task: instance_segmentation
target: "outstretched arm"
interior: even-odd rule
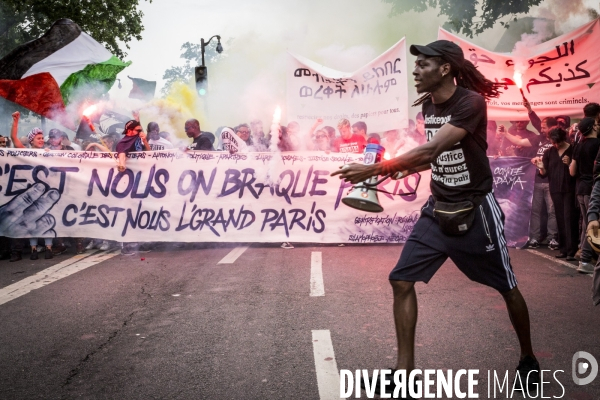
[[[309,130],[308,134],[308,138],[311,138],[313,135],[317,127],[323,123],[323,119],[319,118],[318,118]]]
[[[467,135],[466,129],[456,127],[448,123],[442,126],[434,137],[430,141],[407,152],[391,160],[371,165],[355,164],[351,164],[347,167],[339,170],[332,173],[331,176],[340,175],[340,178],[349,181],[354,184],[361,182],[373,176],[381,175],[385,175],[389,173],[395,174],[396,172],[416,170],[430,164],[443,152],[448,150]]]

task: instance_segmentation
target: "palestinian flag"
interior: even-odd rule
[[[127,77],[132,80],[133,86],[131,91],[128,97],[144,100],[148,100],[153,98],[155,93],[156,85],[156,81],[149,81],[138,78],[133,78],[129,76]]]
[[[90,83],[96,83],[94,95],[107,92],[114,83],[117,74],[131,63],[124,63],[111,54],[104,46],[97,42],[70,19],[62,19],[55,22],[49,30],[41,37],[16,48],[0,60],[0,96],[31,110],[40,115],[50,118],[62,115],[78,89]]]

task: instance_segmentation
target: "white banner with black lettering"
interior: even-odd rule
[[[344,72],[325,67],[301,56],[290,53],[287,73],[287,121],[297,121],[304,130],[308,130],[318,118],[323,119],[323,124],[335,127],[340,119],[348,119],[351,124],[360,121],[367,123],[367,133],[382,133],[388,130],[408,128],[408,113],[407,86],[409,77],[406,60],[406,43],[404,37],[380,56],[355,72]]]
[[[313,152],[232,154],[221,152],[197,152],[161,151],[130,154],[125,172],[117,172],[114,155],[107,153],[30,150],[0,150],[0,236],[19,237],[83,237],[122,241],[229,242],[320,242],[395,243],[404,242],[410,233],[429,194],[429,173],[423,174],[416,194],[402,196],[379,193],[379,200],[385,212],[375,214],[363,212],[345,206],[340,200],[349,192],[349,185],[328,175],[348,162],[362,162],[362,154],[328,154]],[[387,180],[379,188],[395,194],[413,192],[419,177],[414,175],[397,181]]]

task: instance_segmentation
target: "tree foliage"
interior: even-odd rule
[[[139,0],[1,0],[0,5],[0,58],[17,46],[39,37],[45,33],[57,19],[68,18],[72,20],[99,42],[104,44],[108,50],[116,56],[122,59],[127,55],[121,47],[123,42],[129,50],[129,43],[132,39],[141,40],[141,33],[144,28],[142,24],[143,13],[138,8]]]
[[[166,81],[160,92],[165,96],[174,82],[181,81],[185,82],[189,80],[193,72],[193,68],[202,64],[201,43],[196,43],[186,42],[181,47],[182,52],[180,58],[185,59],[185,64],[182,66],[174,66],[166,70],[162,78]],[[215,63],[223,58],[227,57],[227,49],[231,47],[232,39],[230,39],[226,42],[224,42],[224,52],[220,54],[216,52],[216,45],[214,40],[207,46],[205,48],[205,64],[210,64]]]
[[[444,15],[448,17],[448,22],[443,26],[455,32],[464,34],[469,37],[482,33],[486,29],[493,27],[498,20],[505,17],[515,18],[519,14],[527,13],[532,7],[540,4],[542,0],[381,0],[392,5],[390,15],[395,15],[410,11],[422,12],[429,8],[437,8],[441,11],[439,15]],[[501,22],[502,25],[508,26],[506,22]]]

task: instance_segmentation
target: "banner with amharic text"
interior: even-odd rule
[[[383,54],[355,72],[344,72],[325,67],[301,56],[289,53],[289,60],[287,72],[287,120],[298,122],[306,132],[318,118],[323,119],[323,124],[335,127],[340,119],[347,119],[353,124],[359,121],[366,123],[368,128],[367,133],[381,133],[390,130],[408,127],[407,83],[409,79],[406,60],[406,43],[404,38]]]

